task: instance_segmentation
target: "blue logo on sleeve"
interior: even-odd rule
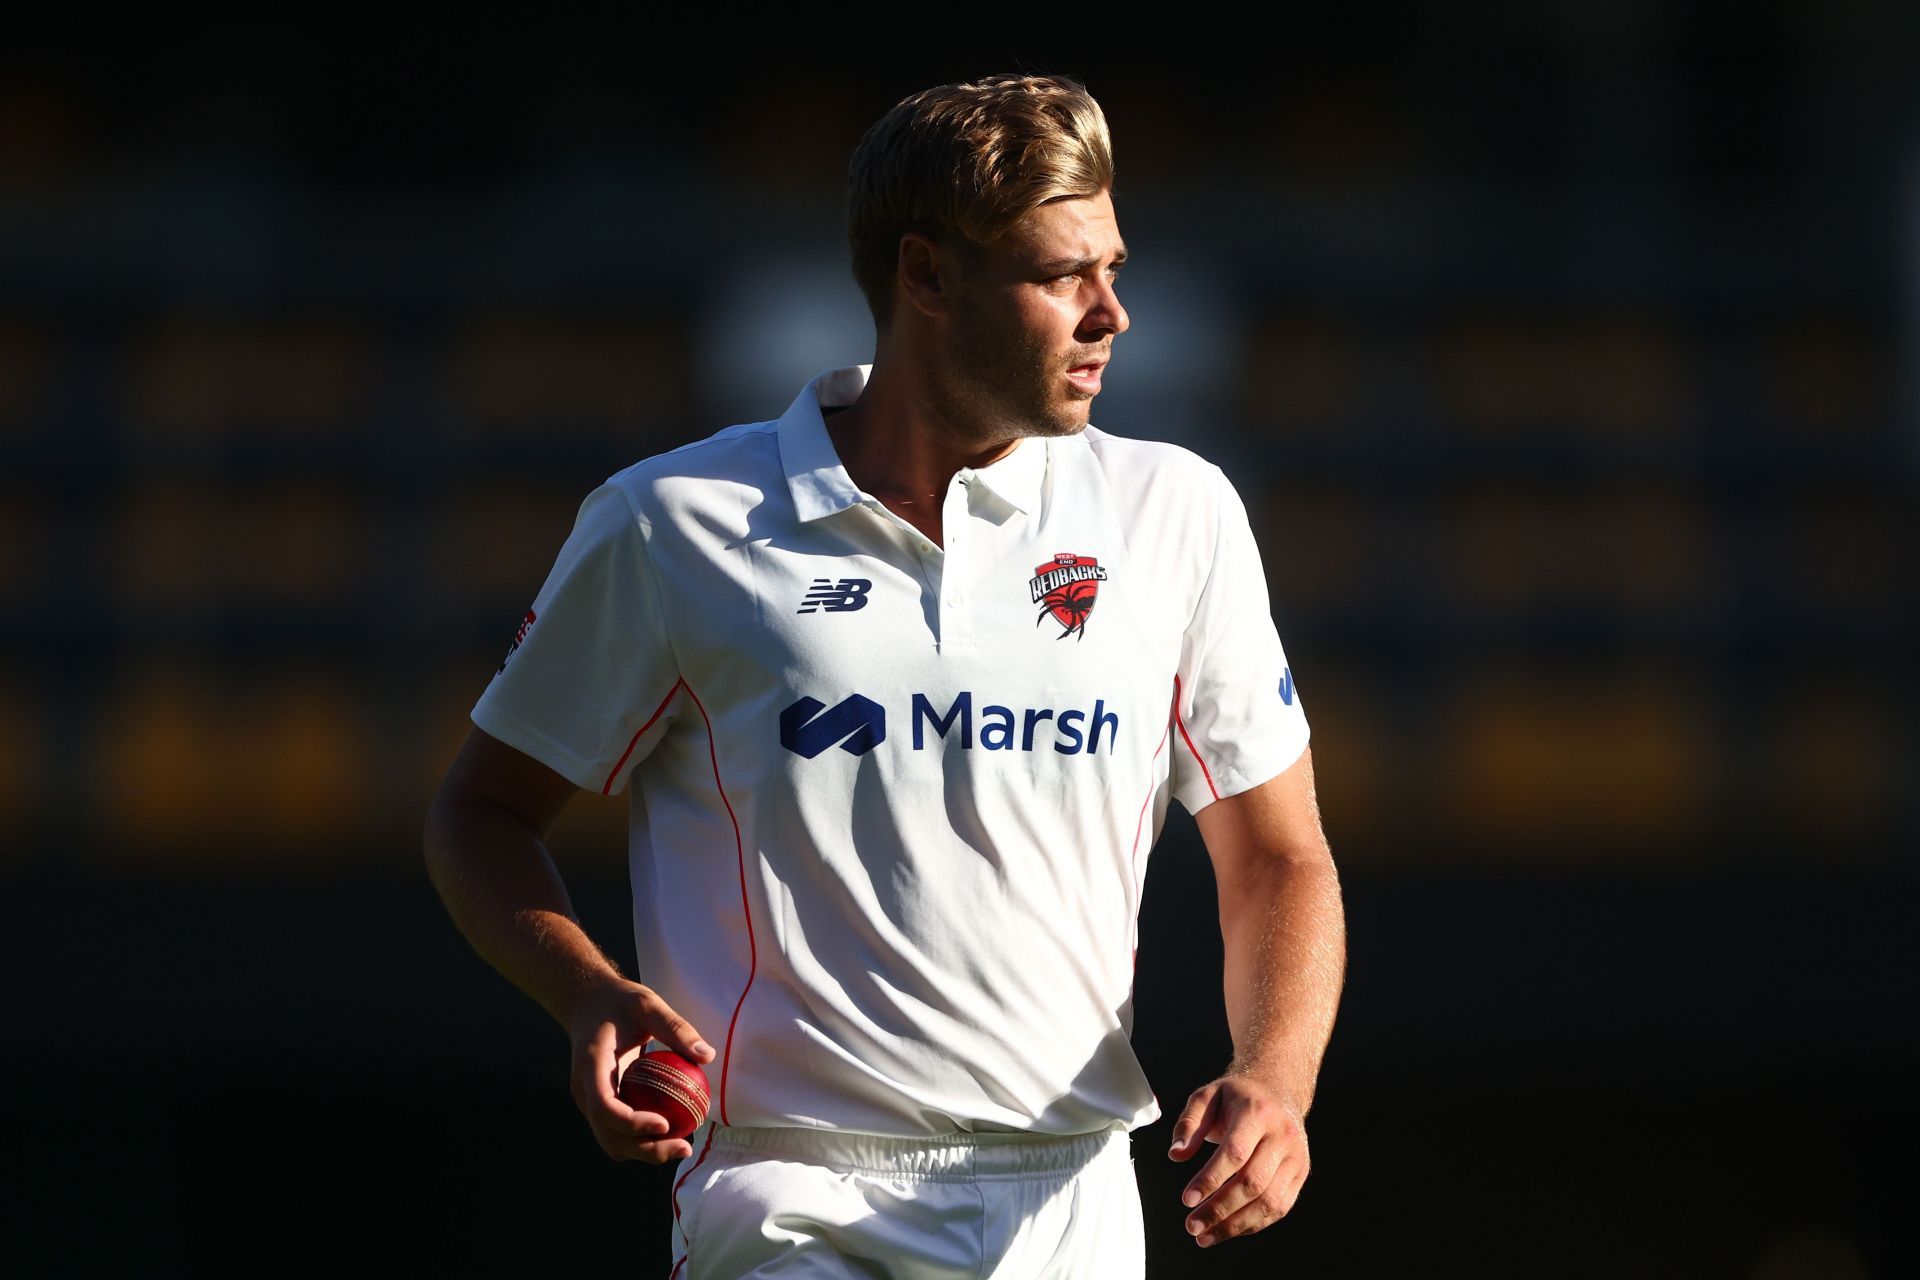
[[[1293,679],[1289,668],[1284,668],[1279,684],[1278,691],[1283,702],[1289,706],[1293,705],[1295,692]]]

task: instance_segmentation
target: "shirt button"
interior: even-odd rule
[[[956,593],[949,593],[946,598],[946,602],[949,606],[958,607],[962,602],[962,597]]]

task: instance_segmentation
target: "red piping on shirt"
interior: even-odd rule
[[[611,789],[622,768],[633,751],[639,739],[659,718],[674,695],[684,684],[684,680],[677,680],[654,712],[633,736],[624,752],[610,773],[603,787],[602,795],[611,794]]]
[[[724,1050],[719,1098],[721,1124],[729,1124],[727,1113],[727,1090],[732,1042],[740,1011],[757,972],[757,952],[744,867],[744,849],[737,818],[726,796],[718,768],[716,743],[711,722],[695,692],[682,678],[681,683],[695,704],[707,726],[710,752],[716,788],[733,824],[736,838],[736,848],[743,909],[748,931],[750,950],[750,968],[747,980],[730,1021]]]
[[[1149,789],[1140,809],[1136,824],[1136,832],[1133,843],[1131,858],[1135,885],[1139,884],[1138,857],[1139,844],[1144,822],[1144,814],[1158,786]],[[1149,763],[1150,771],[1170,738],[1175,715],[1177,711],[1178,681],[1176,676],[1174,701],[1170,709],[1167,726]],[[1134,955],[1137,968],[1137,920],[1138,908],[1136,903],[1135,935],[1135,946]]]
[[[1179,716],[1180,682],[1176,674],[1175,679],[1174,714],[1176,722],[1179,726],[1181,735],[1189,750],[1200,767],[1214,799],[1219,800],[1220,796],[1209,771],[1194,745],[1189,735],[1183,719]]]
[[[709,1125],[707,1136],[698,1155],[692,1163],[674,1183],[671,1195],[672,1207],[676,1225],[680,1224],[679,1192],[693,1172],[704,1162],[710,1148],[714,1129]],[[669,1274],[668,1280],[674,1280],[690,1257],[691,1241],[686,1239],[684,1227],[680,1230],[688,1249],[675,1264]]]

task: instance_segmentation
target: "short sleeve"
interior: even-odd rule
[[[1218,523],[1213,562],[1183,640],[1179,670],[1172,775],[1173,794],[1190,812],[1263,783],[1290,767],[1305,750],[1309,735],[1306,717],[1272,616],[1260,554],[1242,501],[1224,474],[1211,467]]]
[[[659,606],[644,533],[627,494],[609,480],[587,496],[547,578],[522,621],[507,656],[472,709],[471,720],[483,731],[549,766],[583,788],[614,795],[623,790],[630,771],[658,741],[671,719],[666,706],[678,684],[679,672]]]

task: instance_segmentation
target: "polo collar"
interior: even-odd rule
[[[866,500],[841,463],[825,427],[822,406],[852,405],[863,390],[871,365],[857,365],[824,372],[807,383],[778,422],[778,444],[796,515],[801,522],[809,522],[861,504]]]
[[[857,400],[871,372],[871,365],[854,365],[820,373],[802,389],[778,422],[778,443],[797,519],[809,522],[866,502],[868,497],[853,482],[837,454],[825,426],[822,408],[849,405]],[[978,481],[996,497],[1023,514],[1034,514],[1039,508],[1051,442],[1041,436],[1022,438],[1010,453],[982,468],[963,468],[959,474],[964,482]]]
[[[979,481],[999,499],[1021,513],[1031,516],[1038,512],[1052,441],[1043,437],[1023,437],[1009,454],[984,467],[963,469],[960,474],[964,480],[970,477]]]

